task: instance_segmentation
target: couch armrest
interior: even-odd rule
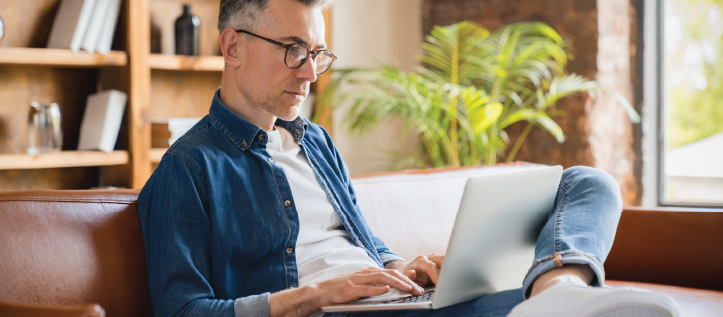
[[[723,266],[723,209],[646,208],[626,207],[622,214],[612,249],[605,263],[606,279],[662,284],[723,291],[723,275],[720,271]]]
[[[23,317],[27,316],[40,317],[105,317],[105,310],[98,304],[91,304],[76,306],[65,306],[22,304],[14,303],[0,302],[0,316],[13,317]]]

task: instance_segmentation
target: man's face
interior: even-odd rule
[[[286,49],[257,38],[252,38],[244,34],[239,34],[238,48],[241,64],[236,75],[235,81],[239,89],[251,106],[267,112],[285,121],[291,121],[298,116],[302,101],[307,97],[311,83],[318,79],[314,69],[316,64],[310,57],[300,68],[290,69],[285,64],[285,57]],[[312,50],[326,48],[324,19],[320,9],[309,7],[294,0],[270,0],[265,11],[265,19],[253,33],[286,44],[301,42],[305,44]]]

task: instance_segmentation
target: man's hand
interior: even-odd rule
[[[428,286],[431,284],[437,285],[440,270],[444,259],[444,255],[431,254],[426,256],[422,255],[410,262],[398,261],[389,262],[384,266],[388,269],[394,269],[403,272],[412,271],[417,273],[409,277],[417,284],[423,287]]]
[[[408,292],[416,296],[424,294],[424,290],[413,282],[410,277],[415,276],[414,272],[407,272],[407,276],[398,270],[392,269],[368,268],[357,272],[338,276],[332,279],[316,283],[309,284],[299,289],[294,289],[278,292],[271,295],[270,300],[270,313],[271,317],[280,316],[307,316],[325,306],[347,303],[362,297],[368,297],[381,295],[387,293],[391,287],[404,292]]]
[[[387,293],[391,287],[415,295],[420,295],[424,293],[424,290],[413,282],[409,277],[396,270],[390,269],[381,269],[372,267],[350,274],[339,276],[310,286],[316,288],[321,294],[319,303],[320,307],[337,304],[346,303],[364,297],[378,296]]]

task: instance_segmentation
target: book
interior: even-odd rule
[[[70,49],[76,53],[80,50],[95,4],[95,0],[62,0],[53,24],[47,46],[49,48],[53,48]]]
[[[95,3],[81,47],[81,48],[92,54],[95,52],[100,35],[106,18],[110,3],[110,0],[95,0]]]
[[[199,122],[203,118],[168,118],[168,128],[171,133],[171,139],[168,141],[171,145],[177,141],[181,137],[190,130],[193,126]]]
[[[168,123],[167,119],[151,119],[151,148],[168,148],[170,145],[169,140],[171,139],[172,135],[168,127]]]
[[[78,145],[78,150],[100,150],[109,153],[113,152],[120,128],[127,101],[127,93],[115,90],[108,90],[88,96],[86,108],[81,125],[80,138]]]
[[[98,41],[96,49],[100,54],[107,54],[110,52],[116,27],[120,11],[121,5],[121,0],[110,0],[109,8],[106,15]]]

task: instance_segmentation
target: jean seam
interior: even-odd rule
[[[560,256],[572,253],[575,253],[583,255],[591,259],[598,265],[602,268],[603,267],[601,263],[592,255],[578,250],[568,250],[566,251],[556,252],[555,254],[548,256],[542,258],[534,262],[529,271],[528,270],[528,274],[537,266],[541,263],[547,260],[551,259],[555,257],[555,255],[560,255]]]
[[[592,255],[585,252],[580,251],[576,250],[566,250],[568,251],[557,252],[553,255],[547,256],[536,261],[533,264],[526,274],[524,280],[526,280],[531,272],[541,263],[548,260],[553,259],[556,255],[560,255],[560,256],[569,254],[574,253],[582,255],[591,259],[595,263],[599,266],[602,271],[603,277],[606,275],[604,269],[603,265]]]
[[[558,240],[559,235],[558,231],[563,213],[565,209],[567,201],[566,196],[568,192],[564,186],[560,185],[560,187],[566,192],[561,196],[562,201],[559,210],[556,214],[555,219],[553,230],[553,237],[554,241],[553,246],[553,254],[557,254],[560,248],[558,244],[559,238]]]

